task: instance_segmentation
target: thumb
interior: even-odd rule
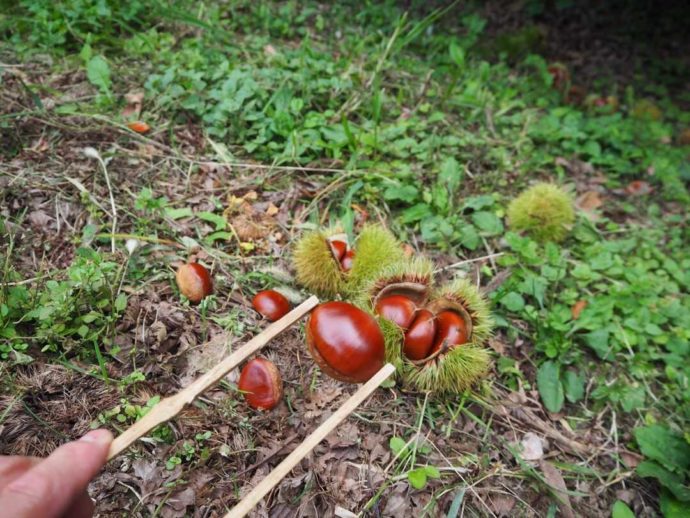
[[[6,515],[20,518],[36,516],[59,517],[68,509],[73,500],[83,493],[91,480],[105,463],[109,446],[113,439],[112,435],[109,431],[101,429],[90,432],[77,441],[65,444],[57,449],[47,458],[0,490],[0,507]]]

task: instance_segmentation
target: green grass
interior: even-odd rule
[[[532,43],[515,55],[498,47],[498,59],[488,60],[485,21],[469,8],[407,16],[395,3],[328,6],[312,2],[125,2],[74,0],[11,3],[0,17],[2,51],[30,65],[50,55],[53,73],[78,73],[90,84],[88,97],[58,101],[48,110],[39,99],[56,93],[38,81],[22,83],[32,102],[23,113],[0,113],[0,135],[12,133],[21,117],[34,116],[72,127],[80,120],[93,127],[123,126],[124,93],[139,89],[145,93],[141,116],[165,142],[173,164],[182,155],[179,128],[190,126],[203,134],[198,153],[235,163],[255,162],[278,168],[251,179],[247,188],[270,192],[287,191],[298,177],[280,166],[331,170],[310,173],[320,187],[317,199],[302,199],[310,224],[339,222],[351,234],[361,208],[388,220],[400,239],[414,243],[433,256],[466,258],[503,252],[494,265],[485,261],[480,271],[486,284],[506,269],[511,275],[490,296],[506,354],[496,360],[498,382],[513,390],[536,388],[546,409],[576,418],[611,409],[623,416],[624,426],[683,433],[690,425],[690,265],[688,224],[690,147],[678,145],[677,135],[690,125],[690,116],[659,82],[609,85],[593,96],[618,91],[619,109],[569,105],[552,85],[547,62]],[[85,194],[81,201],[93,222],[69,238],[81,245],[73,264],[64,271],[19,272],[11,259],[16,252],[13,227],[25,224],[22,213],[13,213],[1,228],[5,258],[0,279],[0,359],[22,364],[38,349],[59,358],[77,356],[98,365],[104,379],[115,327],[127,304],[121,288],[166,275],[145,259],[110,254],[110,217]],[[143,182],[117,202],[126,206],[120,227],[144,241],[169,240],[200,245],[218,261],[237,261],[253,252],[254,244],[242,241],[222,216],[226,200],[214,197],[203,211],[194,211],[152,182]],[[508,203],[525,187],[538,181],[551,181],[582,193],[597,188],[604,193],[599,217],[590,220],[581,210],[561,243],[541,243],[506,229]],[[690,462],[655,459],[666,472],[650,474],[668,488],[661,505],[689,505],[680,486],[690,480]],[[398,475],[421,487],[436,472],[415,461],[415,449],[401,458]],[[234,279],[240,286],[258,287],[271,277],[254,271]],[[637,197],[626,193],[625,187],[639,179],[649,183],[653,193]],[[200,229],[195,236],[178,234],[173,223],[188,218]],[[31,144],[20,141],[0,150],[10,160]],[[212,321],[225,318],[215,312],[221,301],[208,303]],[[259,254],[252,259],[260,269],[274,261]],[[528,358],[510,352],[519,339]],[[0,88],[13,77],[0,66]],[[245,328],[235,315],[228,326]],[[590,164],[589,172],[576,172],[580,163]],[[572,314],[577,303],[586,304],[579,315]],[[396,439],[395,455],[404,450]]]

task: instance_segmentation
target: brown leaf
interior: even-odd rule
[[[509,495],[492,495],[489,500],[489,506],[497,516],[512,516],[511,512],[516,504],[516,499]]]
[[[626,186],[625,191],[628,195],[633,196],[641,196],[649,194],[654,190],[646,181],[636,180],[631,182]]]
[[[577,320],[579,317],[581,313],[586,307],[588,303],[586,300],[579,300],[572,306],[571,311],[572,316],[573,320]]]
[[[687,128],[680,132],[680,133],[678,137],[678,144],[682,146],[690,146],[690,128]]]
[[[565,518],[574,518],[574,515],[568,494],[567,493],[567,487],[563,478],[559,470],[552,464],[546,461],[542,460],[540,466],[546,481],[551,488],[555,491],[560,502],[560,508],[562,513]]]
[[[595,191],[587,191],[578,197],[576,201],[576,206],[582,210],[586,212],[592,212],[594,211],[603,205],[603,201],[601,200],[599,192]]]
[[[124,95],[127,103],[125,107],[122,112],[122,118],[127,119],[134,117],[138,117],[141,111],[142,104],[144,96],[144,92],[131,92]]]
[[[626,450],[620,450],[619,454],[623,462],[629,469],[633,469],[637,467],[644,458],[642,455]]]

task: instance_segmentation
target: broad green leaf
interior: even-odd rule
[[[427,480],[427,474],[425,468],[422,467],[409,471],[407,475],[409,483],[413,488],[417,489],[421,489],[425,487]]]
[[[504,229],[502,221],[494,213],[486,211],[474,212],[471,217],[473,222],[477,227],[481,231],[487,235],[491,236],[501,234]]]
[[[437,479],[435,478],[440,478],[441,474],[439,470],[434,466],[427,466],[423,469],[425,469],[427,477]]]
[[[165,215],[170,218],[174,220],[180,219],[184,217],[189,217],[193,216],[192,208],[188,207],[181,208],[165,208]]]
[[[686,518],[690,516],[690,502],[682,502],[677,499],[668,491],[662,489],[660,501],[660,508],[664,518]]]
[[[450,196],[452,196],[459,186],[463,175],[463,173],[456,159],[452,157],[447,157],[442,164],[440,172],[438,176],[438,183],[446,188]]]
[[[127,297],[125,293],[120,293],[116,298],[114,305],[114,309],[118,312],[124,311],[127,305]]]
[[[540,366],[537,373],[537,384],[540,395],[545,406],[550,412],[558,412],[562,409],[564,402],[564,394],[563,387],[560,380],[559,366],[555,362],[547,361]]]
[[[399,184],[397,185],[388,187],[384,192],[384,199],[391,201],[402,201],[408,203],[413,203],[419,199],[419,192],[417,188],[411,185],[405,184]]]
[[[227,227],[227,222],[224,216],[216,214],[206,211],[201,212],[197,213],[197,217],[203,220],[215,225],[215,230],[218,231],[223,230]]]
[[[685,502],[690,502],[690,487],[684,484],[682,478],[678,475],[664,468],[655,462],[645,460],[638,465],[636,469],[637,474],[644,478],[649,477],[657,479],[661,485],[665,487],[679,500]]]
[[[100,56],[94,56],[87,62],[87,79],[103,93],[109,94],[110,92],[111,81],[110,76],[110,69],[106,60]]]
[[[396,436],[392,436],[389,441],[389,446],[395,455],[399,455],[401,451],[405,448],[406,442],[401,438]]]
[[[635,518],[635,515],[625,502],[619,500],[614,503],[612,510],[611,518]]]
[[[598,329],[600,330],[593,331],[585,335],[584,336],[585,343],[595,352],[600,359],[611,359],[611,356],[609,348],[609,329]]]
[[[512,312],[517,312],[523,309],[525,305],[525,301],[521,294],[514,292],[510,292],[500,299],[500,303],[507,309]]]
[[[462,246],[470,250],[475,250],[479,245],[481,243],[479,234],[474,226],[470,224],[464,224],[460,232],[461,235],[460,242]]]
[[[685,441],[683,437],[677,434],[665,427],[657,424],[657,425],[635,428],[634,434],[641,451],[648,458],[659,462],[669,470],[675,470],[684,471],[690,469],[690,445]]]
[[[568,370],[564,373],[563,382],[566,397],[569,402],[574,403],[580,400],[584,397],[585,377],[583,373],[579,373],[572,370]]]

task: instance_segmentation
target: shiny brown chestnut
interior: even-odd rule
[[[348,303],[335,301],[319,305],[311,314],[306,326],[306,336],[308,348],[314,360],[325,373],[335,379],[350,383],[361,383],[367,381],[384,365],[385,359],[384,337],[376,321],[371,315]]]
[[[355,251],[351,249],[346,252],[341,260],[340,265],[341,263],[341,269],[345,272],[350,271],[353,265],[355,255]]]
[[[257,293],[252,300],[252,304],[255,310],[270,321],[276,321],[289,312],[290,308],[289,302],[285,296],[278,292],[273,290],[265,290]]]
[[[176,282],[181,293],[193,303],[199,303],[205,297],[211,294],[213,290],[213,284],[209,272],[205,267],[198,263],[188,263],[180,267],[176,273]]]
[[[416,361],[422,360],[428,356],[433,345],[437,330],[436,318],[432,312],[426,309],[422,309],[418,311],[405,336],[403,344],[403,353],[408,359]]]
[[[255,358],[247,363],[241,371],[238,387],[242,392],[247,404],[254,409],[269,410],[275,407],[281,401],[283,394],[283,390],[282,379],[278,370],[274,363],[264,358]]]
[[[444,345],[449,348],[458,345],[466,344],[468,340],[468,333],[465,321],[459,313],[451,310],[445,310],[437,314],[437,331],[431,353],[432,354],[441,349]]]
[[[329,246],[335,260],[340,263],[345,255],[348,247],[346,242],[341,240],[334,239],[328,241]]]
[[[394,323],[404,330],[407,330],[414,318],[417,309],[415,303],[410,299],[403,295],[390,295],[379,299],[376,303],[375,308],[376,314]]]

